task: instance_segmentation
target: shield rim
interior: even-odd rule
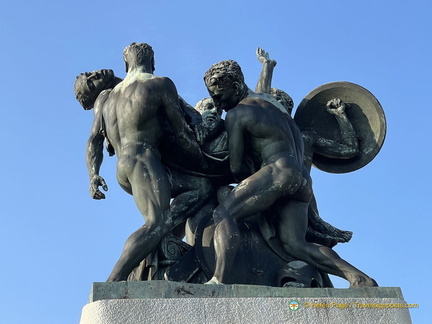
[[[345,88],[354,91],[361,92],[363,96],[369,100],[374,108],[379,119],[379,133],[376,139],[376,145],[371,152],[366,155],[364,151],[360,151],[361,163],[359,163],[359,159],[352,160],[352,159],[345,160],[339,159],[335,159],[314,155],[312,161],[313,165],[320,170],[331,173],[346,173],[354,171],[364,167],[372,161],[380,151],[385,140],[387,129],[387,125],[384,111],[379,101],[370,91],[359,85],[348,81],[337,81],[324,84],[314,89],[306,95],[297,108],[294,117],[294,119],[297,123],[302,131],[304,130],[298,122],[303,110],[310,109],[307,105],[312,99],[324,91],[335,88]]]

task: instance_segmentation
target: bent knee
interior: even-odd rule
[[[303,176],[301,171],[299,170],[287,169],[279,178],[275,183],[276,185],[279,183],[283,189],[287,194],[292,195],[296,193],[305,185]]]
[[[313,194],[311,177],[306,178],[302,177],[301,182],[297,190],[294,194],[296,199],[303,202],[309,202],[311,199]]]

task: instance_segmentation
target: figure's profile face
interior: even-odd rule
[[[103,70],[99,70],[85,73],[87,82],[87,85],[88,89],[92,92],[97,92],[99,93],[107,87],[114,79],[114,73],[112,70],[108,69],[101,69]]]
[[[239,102],[239,83],[224,79],[219,77],[219,75],[215,75],[211,77],[206,85],[209,93],[215,105],[219,110],[223,110],[227,111],[235,107]]]
[[[75,89],[76,99],[78,100],[85,110],[91,110],[99,94],[104,90],[110,88],[115,78],[114,71],[107,69],[90,72],[86,72],[77,77],[77,80],[74,87]]]

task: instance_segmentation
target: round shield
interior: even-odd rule
[[[313,132],[321,138],[341,142],[341,132],[336,117],[326,111],[326,105],[328,101],[334,98],[340,98],[346,105],[345,112],[356,132],[359,143],[359,153],[356,157],[349,159],[331,158],[316,154],[313,155],[313,165],[323,171],[334,173],[346,173],[360,169],[374,159],[382,147],[386,133],[386,121],[383,109],[377,99],[366,89],[356,84],[348,82],[334,82],[322,85],[310,92],[302,101],[297,108],[294,118],[302,132]]]

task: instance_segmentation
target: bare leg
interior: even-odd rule
[[[220,206],[214,211],[213,216],[217,225],[215,229],[214,238],[214,245],[216,257],[216,268],[212,279],[206,284],[220,284],[226,281],[226,276],[228,275],[234,261],[240,242],[240,235],[238,227],[234,218],[230,217],[224,206]]]
[[[199,225],[203,220],[205,218],[212,214],[217,204],[214,197],[210,197],[202,207],[197,211],[193,217],[188,218],[185,231],[186,233],[186,242],[190,245],[195,245],[197,230]]]
[[[371,278],[338,256],[338,254],[328,247],[317,244],[310,243],[305,240],[305,234],[307,223],[307,215],[308,203],[292,200],[288,200],[283,206],[280,211],[280,221],[279,230],[281,240],[286,251],[291,255],[314,266],[319,270],[344,278],[350,282],[350,287],[377,286],[377,283]]]
[[[155,226],[155,224],[146,224],[133,233],[127,240],[125,244],[121,255],[114,267],[107,281],[109,282],[116,281],[125,281],[134,268],[136,268],[139,264],[147,255],[151,253],[160,241],[163,236],[169,231],[170,227],[166,227],[165,231],[161,226]]]
[[[144,154],[138,154],[136,159],[132,159],[128,157],[119,160],[119,167],[117,176],[120,184],[125,187],[129,181],[135,202],[146,223],[130,236],[127,240],[121,255],[107,281],[119,281],[126,280],[131,271],[152,251],[153,251],[162,238],[172,227],[172,222],[169,210],[170,192],[170,188],[168,178],[164,168],[155,155],[149,150],[145,150]]]
[[[171,191],[173,199],[171,203],[170,208],[174,226],[176,226],[194,215],[208,200],[212,193],[212,184],[208,178],[191,176],[179,173],[179,172],[172,170],[171,172],[173,180],[173,187]]]
[[[291,169],[280,170],[273,164],[263,168],[239,184],[215,210],[213,216],[216,227],[214,235],[214,242],[216,257],[216,266],[214,276],[207,284],[217,284],[225,282],[234,261],[240,242],[240,235],[236,220],[253,215],[264,210],[273,205],[276,200],[283,196],[296,191],[299,187],[303,179],[300,172],[296,172]]]

